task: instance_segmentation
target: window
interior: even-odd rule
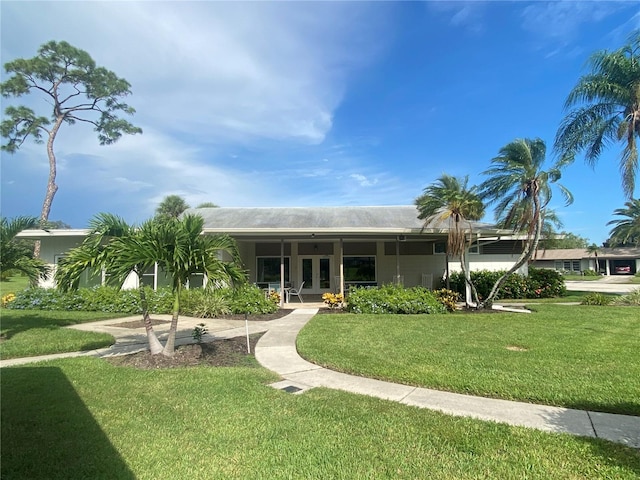
[[[344,280],[347,282],[376,282],[376,256],[364,256],[360,257],[353,256],[351,257],[344,257]]]
[[[155,278],[156,276],[156,270],[157,264],[144,271],[141,280],[141,285],[150,287],[155,290],[156,286]]]
[[[280,265],[281,257],[257,257],[257,268],[256,283],[271,283],[280,282]],[[290,257],[284,257],[284,279],[285,283],[290,282]]]
[[[445,254],[446,252],[446,243],[444,242],[438,242],[434,243],[434,253],[437,254]]]
[[[556,270],[570,272],[580,272],[581,263],[580,260],[556,260],[554,263],[554,267]]]

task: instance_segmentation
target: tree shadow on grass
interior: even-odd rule
[[[2,460],[0,468],[0,476],[4,479],[51,479],[55,478],[74,479],[136,479],[133,474],[60,369],[53,367],[4,368],[0,376],[2,397],[1,408],[1,440]]]
[[[623,468],[636,474],[640,474],[640,417],[562,408],[558,408],[557,411],[551,411],[543,415],[544,421],[557,432],[573,433],[581,436],[595,454],[602,458],[606,462]]]
[[[3,338],[8,339],[19,333],[35,328],[53,329],[57,329],[61,327],[73,325],[79,323],[71,318],[64,318],[64,316],[57,318],[47,315],[47,311],[43,311],[42,314],[31,314],[14,317],[3,315],[2,324],[2,334]]]

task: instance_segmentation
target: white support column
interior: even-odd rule
[[[343,299],[345,298],[344,295],[345,294],[344,289],[344,242],[342,238],[340,238],[340,250],[339,271],[340,285],[339,290],[340,294],[341,294]]]
[[[284,304],[285,298],[285,280],[284,282],[285,276],[284,249],[284,240],[282,237],[281,241],[280,258],[280,307],[282,308]]]

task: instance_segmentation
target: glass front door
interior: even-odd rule
[[[300,283],[305,282],[302,288],[304,292],[318,294],[331,291],[331,257],[311,256],[313,257],[302,257],[300,260]]]

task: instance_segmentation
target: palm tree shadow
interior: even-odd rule
[[[52,330],[62,327],[76,324],[78,322],[71,319],[57,318],[53,319],[46,316],[46,311],[43,310],[41,314],[34,313],[14,319],[10,318],[4,318],[2,324],[4,339],[9,339],[15,335],[34,328],[50,329]]]
[[[1,439],[2,459],[0,474],[2,478],[50,479],[55,478],[78,479],[99,478],[122,479],[136,479],[134,475],[61,370],[54,367],[3,368],[1,378],[2,393],[1,414]]]

